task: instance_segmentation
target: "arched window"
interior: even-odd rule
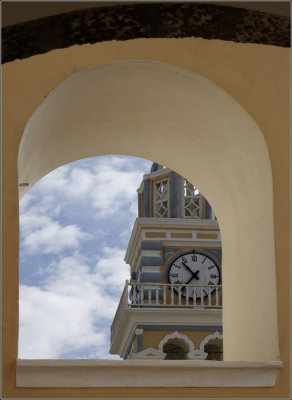
[[[165,360],[183,360],[192,358],[194,350],[194,344],[187,335],[182,334],[176,331],[174,333],[166,335],[160,342],[158,348],[160,352],[166,353]]]

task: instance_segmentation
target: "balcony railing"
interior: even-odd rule
[[[135,283],[126,281],[125,285],[113,322],[111,326],[112,336],[116,330],[122,317],[124,310],[130,308],[214,308],[222,308],[222,285],[194,285],[174,284],[152,283]]]

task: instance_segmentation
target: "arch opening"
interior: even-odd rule
[[[153,62],[128,61],[109,64],[83,71],[66,80],[52,92],[38,108],[27,123],[20,146],[19,157],[19,183],[22,194],[26,189],[25,183],[31,185],[52,169],[74,160],[99,154],[128,154],[158,161],[174,170],[199,187],[203,195],[211,201],[219,222],[224,246],[224,303],[224,359],[254,361],[277,360],[279,356],[278,347],[273,226],[272,181],[269,156],[263,137],[257,125],[235,100],[212,82],[194,73],[169,65]],[[243,335],[246,324],[251,327],[250,335]],[[265,286],[260,285],[263,272],[267,279]],[[259,297],[257,287],[263,287]],[[238,347],[238,339],[242,345]]]

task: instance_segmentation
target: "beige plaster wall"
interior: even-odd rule
[[[76,46],[63,50],[58,50],[24,60],[6,64],[3,69],[3,162],[3,280],[5,284],[3,291],[4,302],[3,311],[3,389],[6,397],[114,397],[118,396],[133,397],[142,396],[142,391],[133,389],[82,389],[69,390],[65,389],[15,389],[15,360],[17,356],[18,274],[18,204],[17,165],[18,149],[22,133],[29,117],[40,103],[57,85],[73,74],[86,68],[113,61],[133,59],[156,60],[183,67],[207,77],[224,89],[242,105],[260,126],[269,149],[273,175],[275,236],[276,252],[280,356],[285,365],[275,388],[267,389],[196,389],[143,389],[143,396],[154,397],[259,397],[269,397],[286,396],[289,389],[289,320],[289,253],[289,131],[289,50],[276,47],[194,39],[140,39],[126,42],[112,42],[93,45]]]

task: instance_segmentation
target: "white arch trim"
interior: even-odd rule
[[[215,333],[207,336],[202,340],[200,344],[200,348],[195,350],[192,354],[189,355],[189,358],[192,359],[197,359],[206,360],[208,353],[205,352],[205,346],[210,340],[218,338],[223,340],[223,335],[221,335],[217,330]]]
[[[174,332],[174,333],[166,335],[159,343],[158,350],[161,352],[163,352],[163,348],[165,344],[169,341],[176,339],[184,341],[188,346],[188,352],[193,352],[194,350],[194,345],[193,343],[188,336],[181,334],[177,331]]]
[[[60,165],[85,157],[109,154],[125,154],[143,157],[160,163],[176,171],[193,183],[212,204],[220,225],[223,247],[223,275],[224,295],[223,299],[224,359],[231,361],[274,361],[279,359],[277,322],[272,190],[272,177],[269,156],[265,141],[257,124],[237,102],[216,84],[197,74],[174,66],[156,62],[136,61],[127,61],[103,65],[77,73],[53,90],[32,115],[25,128],[19,151],[19,183],[27,183],[31,186],[44,175]],[[245,326],[249,326],[249,335],[245,334]]]
[[[207,336],[201,341],[200,345],[200,349],[203,353],[204,351],[205,346],[210,340],[218,338],[219,339],[223,340],[223,335],[221,335],[217,330],[215,333]]]
[[[158,350],[151,347],[138,352],[135,352],[131,353],[130,358],[133,359],[156,359],[154,360],[160,359],[164,359],[166,353],[159,351]]]

